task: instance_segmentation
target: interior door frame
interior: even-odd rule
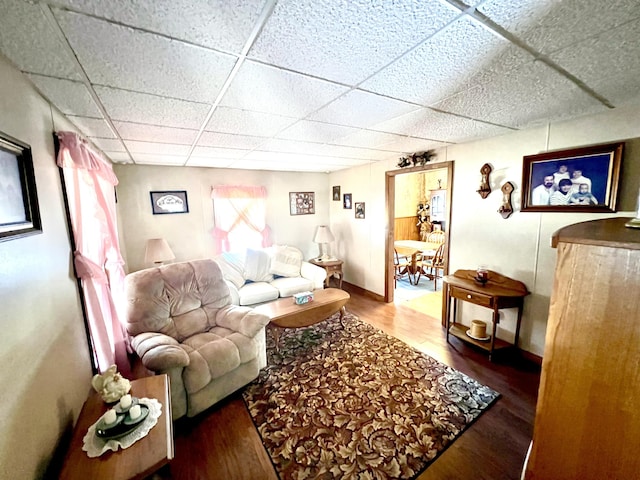
[[[385,285],[384,302],[389,303],[394,302],[394,288],[393,262],[394,250],[393,250],[395,227],[395,176],[412,173],[419,173],[431,170],[447,168],[447,180],[445,214],[446,221],[445,234],[446,247],[444,254],[445,262],[444,275],[448,274],[449,256],[449,241],[452,227],[451,220],[451,206],[454,178],[454,161],[441,162],[408,168],[395,170],[386,172],[385,187],[385,200],[387,216],[387,236],[385,242]]]

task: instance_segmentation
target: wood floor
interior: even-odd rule
[[[433,479],[478,480],[519,479],[527,449],[532,436],[537,391],[540,377],[539,367],[519,358],[499,358],[494,362],[489,362],[485,353],[478,351],[454,338],[448,345],[439,320],[406,307],[378,302],[366,296],[351,291],[351,299],[346,309],[360,318],[500,392],[503,396],[489,409],[417,478],[421,480]],[[240,395],[236,394],[192,419],[183,418],[177,421],[174,428],[175,458],[155,477],[187,480],[210,479],[233,480],[237,479],[258,480],[278,480]]]

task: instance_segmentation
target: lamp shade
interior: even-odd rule
[[[165,239],[161,238],[147,240],[145,252],[145,262],[148,263],[161,264],[166,261],[170,261],[175,259],[175,256]]]
[[[335,239],[333,235],[328,226],[324,225],[320,225],[317,229],[314,239],[314,243],[329,243],[334,241]]]

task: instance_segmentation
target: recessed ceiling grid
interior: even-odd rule
[[[640,25],[640,0],[620,0],[604,6],[599,0],[468,0],[397,0],[392,3],[381,0],[140,0],[136,2],[106,2],[95,0],[0,0],[0,51],[113,162],[329,172],[365,163],[397,158],[405,154],[491,136],[640,102],[640,60],[635,33]]]

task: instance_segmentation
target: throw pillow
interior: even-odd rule
[[[274,247],[274,251],[271,258],[269,273],[280,276],[287,277],[299,277],[302,263],[303,260],[301,251],[294,247],[282,246]]]
[[[245,281],[243,274],[243,268],[242,261],[237,254],[226,252],[218,256],[214,259],[221,268],[224,278],[232,283],[239,289],[244,285]]]
[[[246,254],[244,275],[245,279],[257,282],[269,282],[273,280],[273,275],[271,275],[269,271],[270,263],[270,256],[265,250],[257,250],[247,249]]]

